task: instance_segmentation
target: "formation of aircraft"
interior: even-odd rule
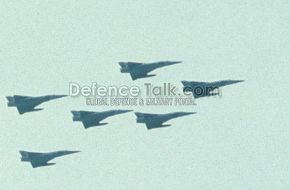
[[[225,80],[210,82],[186,81],[184,80],[180,82],[183,84],[183,91],[192,93],[193,97],[196,99],[203,97],[219,95],[218,89],[225,86],[237,83],[243,82],[243,80]],[[16,107],[20,115],[29,112],[41,111],[44,108],[35,108],[44,102],[68,96],[66,95],[48,95],[35,97],[31,96],[14,95],[14,96],[6,96],[8,107]],[[155,74],[148,74],[154,70],[163,67],[180,63],[182,61],[159,61],[161,62],[149,63],[123,62],[119,62],[121,73],[130,73],[132,80],[134,80],[155,76]],[[115,115],[134,111],[132,110],[109,110],[107,111],[98,112],[86,111],[71,111],[72,115],[73,115],[72,120],[82,122],[85,129],[98,126],[106,125],[108,123],[101,123],[102,120]],[[197,112],[176,112],[163,114],[159,114],[135,112],[137,123],[144,123],[148,130],[172,126],[169,124],[163,124],[171,119],[194,114]],[[59,151],[44,153],[37,152],[19,151],[21,155],[21,161],[26,162],[30,162],[33,168],[53,165],[56,163],[49,163],[49,161],[55,158],[66,155],[81,152],[79,151],[74,151],[62,150],[64,151]]]

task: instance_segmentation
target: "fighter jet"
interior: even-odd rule
[[[106,125],[108,123],[101,123],[99,122],[105,119],[105,118],[119,114],[120,114],[133,111],[134,110],[108,110],[110,111],[99,112],[81,111],[71,111],[71,112],[73,115],[73,121],[80,121],[82,122],[85,129],[96,126]]]
[[[51,95],[34,97],[28,96],[15,95],[13,96],[7,96],[8,104],[7,102],[8,107],[16,107],[19,113],[19,114],[23,114],[27,112],[31,112],[43,110],[43,108],[34,108],[37,106],[47,101],[64,97],[68,96],[66,95]]]
[[[128,62],[119,62],[119,64],[121,67],[120,69],[121,73],[130,73],[132,80],[135,80],[140,78],[144,78],[156,76],[155,74],[148,75],[148,73],[154,70],[162,67],[171,65],[179,63],[181,63],[181,61],[159,61],[161,62],[150,63],[146,63]]]
[[[241,82],[245,81],[243,80],[220,80],[222,81],[208,82],[189,81],[181,81],[181,82],[183,85],[183,91],[186,92],[192,92],[193,95],[195,99],[203,97],[219,95],[219,88],[225,86]]]
[[[138,122],[136,123],[145,123],[146,126],[148,130],[156,128],[166,127],[171,126],[170,124],[166,124],[164,125],[163,123],[169,120],[179,117],[189,115],[197,113],[195,112],[176,112],[164,114],[153,114],[145,113],[135,112],[135,114],[137,117],[136,121]]]
[[[71,151],[63,150],[65,151],[60,151],[45,153],[34,152],[20,151],[18,152],[22,155],[21,160],[23,162],[30,162],[33,168],[37,168],[38,167],[55,165],[55,163],[47,163],[51,160],[57,157],[80,152],[81,151]]]

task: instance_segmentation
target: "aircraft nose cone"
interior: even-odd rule
[[[197,112],[175,112],[175,115],[180,116],[185,116],[194,114]]]
[[[59,98],[66,97],[69,95],[54,95],[55,98]]]
[[[229,82],[232,84],[237,83],[244,82],[244,80],[230,80]]]
[[[68,151],[65,153],[69,154],[78,153],[81,151]]]
[[[50,99],[59,99],[57,98],[67,97],[69,95],[52,95],[48,96],[49,98]]]
[[[196,112],[184,112],[183,115],[189,115],[196,114]]]
[[[169,61],[169,63],[174,64],[182,63],[182,61]]]

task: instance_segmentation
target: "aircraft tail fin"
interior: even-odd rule
[[[139,112],[135,112],[135,115],[138,117],[145,117],[152,116],[156,116],[157,114],[143,113]]]
[[[144,114],[140,112],[135,112],[135,115],[138,117],[143,117]]]
[[[119,62],[119,65],[122,67],[134,67],[135,66],[142,65],[142,63],[136,62]]]
[[[139,118],[147,117],[149,116],[153,116],[156,114],[152,114],[137,112],[135,112],[135,115]]]
[[[198,86],[204,84],[204,82],[196,81],[182,81],[180,82],[184,85],[182,86]]]
[[[123,62],[119,62],[119,64],[122,68],[125,67],[126,67],[127,63]]]
[[[7,103],[8,107],[12,107],[15,106],[15,101],[14,97],[10,96],[6,96],[6,99],[9,101]]]
[[[14,101],[14,97],[10,96],[6,96],[6,99],[9,101]]]
[[[71,111],[71,112],[73,115],[73,121],[80,121],[81,119],[81,113],[78,111]]]
[[[20,153],[22,157],[29,157],[29,152],[23,151],[22,150],[18,152]]]
[[[21,150],[18,152],[20,153],[22,157],[27,158],[32,156],[36,156],[41,154],[43,153],[33,152],[29,152]]]
[[[14,96],[14,100],[17,101],[28,98],[31,98],[29,96],[15,95]]]

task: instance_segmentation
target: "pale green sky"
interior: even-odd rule
[[[105,0],[69,1],[0,0],[0,65],[1,77],[0,128],[0,189],[18,190],[35,189],[53,190],[57,189],[74,190],[80,189],[93,190],[126,190],[130,189],[143,190],[189,190],[193,189],[208,190],[274,190],[290,189],[290,144],[289,107],[290,15],[290,0],[252,0],[234,1],[230,0],[144,1],[109,1]],[[107,119],[110,124],[103,127],[84,130],[81,124],[72,122],[70,110],[104,110],[108,107],[86,107],[83,99],[66,98],[43,104],[44,111],[19,115],[15,108],[7,108],[5,96],[14,94],[29,95],[61,94],[68,93],[68,82],[77,82],[83,84],[99,83],[105,85],[112,84],[143,85],[144,81],[154,83],[171,82],[179,86],[181,80],[213,81],[222,79],[242,79],[247,82],[223,88],[223,98],[200,99],[196,107],[155,107],[133,108],[138,111],[159,113],[177,111],[198,111],[196,115],[181,118],[171,121],[172,127],[147,131],[144,125],[135,123],[135,116],[131,113],[121,115]],[[154,71],[158,76],[143,80],[131,81],[129,75],[119,73],[118,61],[129,61],[152,62],[161,60],[183,60],[182,64]],[[24,150],[45,152],[64,149],[83,151],[78,154],[57,158],[55,166],[32,169],[29,163],[20,162],[18,150]]]

